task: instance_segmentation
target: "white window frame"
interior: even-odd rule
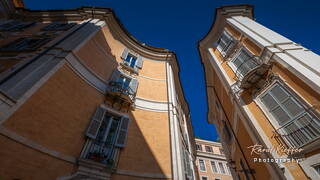
[[[227,175],[226,168],[224,164],[225,164],[225,163],[221,161],[217,161],[218,163],[217,163],[219,171],[220,174]],[[224,169],[225,173],[222,173],[219,163],[220,163],[221,163]]]
[[[319,166],[320,169],[320,163],[316,163],[318,164],[315,164],[311,166],[316,175],[320,178],[320,172],[319,172],[314,168],[317,166]]]
[[[222,40],[220,40],[223,35],[225,34],[231,42],[236,40],[231,34],[230,32],[229,32],[225,29],[220,35],[217,41],[217,44],[216,49],[220,52],[223,57],[227,54],[226,53],[224,50],[226,49],[221,49],[221,47],[220,47],[218,42],[220,41]]]
[[[217,161],[213,160],[210,160],[210,164],[212,172],[213,173],[219,173],[219,170],[217,166]],[[215,164],[216,172],[214,172],[212,164],[213,161]]]
[[[127,57],[126,58],[128,58],[129,55],[131,57],[129,62],[127,61],[126,60],[126,59],[124,60],[126,63],[130,63],[127,65],[131,68],[134,68],[136,66],[138,59],[138,57],[134,55],[132,55],[134,54],[129,51]],[[131,66],[132,60],[133,59],[135,58],[136,59],[135,64],[134,62],[133,67]]]
[[[201,172],[207,172],[206,162],[205,159],[198,159],[199,169]],[[200,160],[202,160],[204,164],[204,169],[206,170],[201,170]]]
[[[279,80],[275,80],[269,85],[261,92],[259,94],[254,100],[256,103],[268,118],[275,129],[282,127],[274,117],[268,110],[268,109],[261,100],[262,96],[273,87],[277,83],[292,96],[293,96],[295,101],[297,101],[296,98],[298,99],[298,103],[304,108],[306,108],[306,105],[311,107],[313,105],[308,104],[308,102],[300,96],[300,94],[295,91],[294,90],[294,89],[287,84]],[[299,99],[296,97],[299,96],[303,102],[299,102]]]
[[[235,74],[237,71],[238,67],[235,66],[233,62],[240,54],[242,50],[246,52],[247,53],[252,57],[254,56],[254,53],[252,52],[244,46],[242,45],[232,58],[231,57],[230,62],[229,60],[227,64],[229,65],[229,66],[233,71]]]
[[[297,118],[290,120],[282,125],[280,125],[275,117],[270,113],[268,109],[261,100],[261,97],[277,83],[288,93],[293,97],[294,101],[296,101],[304,110],[305,111],[301,114],[305,113],[309,114],[311,113],[306,112],[306,109],[313,106],[302,96],[293,88],[288,84],[281,80],[277,79],[276,79],[261,92],[254,100],[255,103],[259,106],[262,111],[270,121],[272,126],[277,130],[278,129],[293,121],[295,121]],[[303,146],[307,144],[311,142],[310,141],[302,145]]]

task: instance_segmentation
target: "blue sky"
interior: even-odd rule
[[[216,0],[165,0],[159,1],[143,0],[51,0],[26,0],[24,1],[28,9],[61,9],[74,8],[82,6],[100,6],[113,8],[122,23],[130,33],[140,41],[149,45],[169,49],[175,51],[178,57],[180,65],[180,74],[184,91],[191,110],[191,116],[195,135],[201,138],[211,140],[215,140],[217,136],[214,126],[207,124],[207,104],[206,99],[203,68],[200,61],[197,50],[197,43],[208,31],[214,19],[215,8],[225,5],[236,4],[251,4],[255,6],[254,13],[256,20],[260,23],[296,42],[301,44],[319,54],[320,40],[320,2],[307,0],[302,1],[294,0],[283,1],[279,0],[275,1],[271,0],[266,1]]]

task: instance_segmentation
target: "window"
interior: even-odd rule
[[[213,173],[217,173],[218,172],[217,168],[216,163],[215,161],[211,161],[211,166]]]
[[[34,22],[25,22],[13,21],[9,21],[11,22],[7,22],[0,25],[0,31],[17,31],[22,30],[35,24]]]
[[[241,49],[236,57],[232,59],[232,65],[233,65],[236,72],[243,76],[245,75],[251,70],[257,67],[258,65],[258,63],[255,58],[246,51],[247,50]]]
[[[133,68],[134,68],[135,65],[137,61],[137,57],[136,57],[129,53],[126,58],[125,61],[127,64],[129,66]]]
[[[224,31],[220,37],[217,43],[218,45],[217,44],[217,49],[220,51],[223,56],[225,56],[234,44],[235,44],[233,39],[229,33],[225,31]]]
[[[67,30],[74,26],[76,24],[74,23],[64,23],[58,22],[55,22],[51,23],[40,30],[47,31],[58,31]]]
[[[28,51],[35,50],[41,46],[45,44],[52,39],[48,38],[37,38],[27,37],[25,38],[21,38],[10,43],[6,45],[1,48],[0,49],[2,51]]]
[[[134,72],[138,72],[138,69],[141,69],[143,64],[143,60],[141,56],[131,51],[128,50],[130,49],[125,48],[121,56],[121,57],[123,60],[122,65],[126,66],[124,67],[129,67],[129,70],[133,70]]]
[[[222,148],[219,148],[220,154],[223,155],[224,155],[224,152]]]
[[[320,164],[316,164],[318,165],[314,165],[313,167],[315,171],[316,171],[319,176],[320,176]]]
[[[219,168],[221,173],[223,174],[227,174],[226,173],[224,166],[222,162],[217,163],[219,164]]]
[[[201,151],[202,151],[202,146],[200,144],[196,144],[196,150]]]
[[[120,93],[126,95],[127,95],[133,100],[134,97],[137,91],[138,85],[138,80],[121,72],[117,69],[115,69],[112,74],[109,84],[110,85],[109,88],[110,92],[116,93]]]
[[[300,101],[290,94],[290,92],[277,82],[268,90],[261,95],[260,99],[264,106],[276,121],[279,126],[282,126],[277,131],[286,141],[289,145],[297,147],[303,145],[320,136],[320,121],[318,117],[305,109]]]
[[[212,147],[210,146],[205,146],[206,152],[213,152]]]
[[[202,176],[201,179],[202,180],[208,180],[208,177],[206,177]]]
[[[131,81],[131,78],[125,77],[127,76],[120,75],[120,76],[117,80],[117,81],[120,85],[122,89],[128,89],[129,86]]]
[[[200,159],[199,160],[199,167],[201,171],[206,171],[206,169],[204,160]]]
[[[302,113],[303,113],[304,109],[302,107],[284,88],[280,86],[281,85],[277,83],[274,85],[266,92],[261,96],[261,100],[264,105],[277,121],[280,125],[282,125],[293,119],[294,119]]]
[[[99,106],[96,110],[88,127],[86,134],[90,139],[90,143],[85,147],[87,152],[84,158],[90,159],[96,161],[107,164],[110,163],[113,157],[114,147],[124,147],[126,139],[129,122],[128,118],[115,115],[108,112],[103,108]]]

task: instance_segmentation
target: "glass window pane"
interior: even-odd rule
[[[134,67],[136,63],[137,59],[138,58],[132,57],[130,65],[130,67]]]
[[[204,160],[200,159],[199,160],[199,166],[201,171],[206,171],[205,164],[204,165]]]
[[[128,54],[125,60],[126,61],[129,63],[130,63],[132,57],[131,54]]]
[[[276,107],[277,105],[278,107],[278,104],[270,94],[265,94],[267,95],[264,95],[261,99],[263,103],[268,109],[269,111]]]
[[[290,96],[289,95],[289,94],[286,93],[285,90],[278,85],[275,86],[270,90],[272,94],[276,99],[277,100],[280,102],[281,102]]]
[[[271,111],[271,112],[280,125],[282,125],[290,120],[290,118],[286,112],[279,106],[280,107],[278,107]]]
[[[216,173],[218,172],[215,161],[211,161],[211,164],[212,170],[215,174]]]
[[[212,147],[208,146],[205,146],[206,152],[213,152]]]
[[[223,165],[220,161],[219,163],[219,167],[222,174],[225,174],[225,170]]]
[[[284,106],[283,106],[291,116],[292,117],[294,117],[304,111],[304,110],[296,101],[295,102],[293,98],[288,98],[290,99],[285,100],[283,103]]]

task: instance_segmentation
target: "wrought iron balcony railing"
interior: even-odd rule
[[[89,159],[94,161],[97,162],[107,165],[107,167],[113,168],[115,164],[116,158],[116,150],[114,145],[109,143],[97,140],[91,140],[91,141],[86,148],[86,153],[84,156],[85,159]]]
[[[320,120],[311,113],[307,112],[306,112],[294,120],[291,121],[287,123],[275,131],[278,135],[278,138],[281,138],[285,143],[288,147],[292,147],[297,148],[301,147],[316,140],[320,138]]]
[[[120,82],[111,81],[109,84],[109,92],[111,93],[115,93],[117,95],[130,101],[133,102],[135,101],[136,93],[133,89],[130,88],[130,86],[125,86],[125,84]]]
[[[239,87],[243,89],[249,88],[254,84],[258,82],[268,70],[270,66],[270,65],[265,64],[261,59],[255,56],[250,57],[252,58],[247,59],[238,66],[237,65],[237,69],[235,73],[237,78],[238,84],[239,82]]]

